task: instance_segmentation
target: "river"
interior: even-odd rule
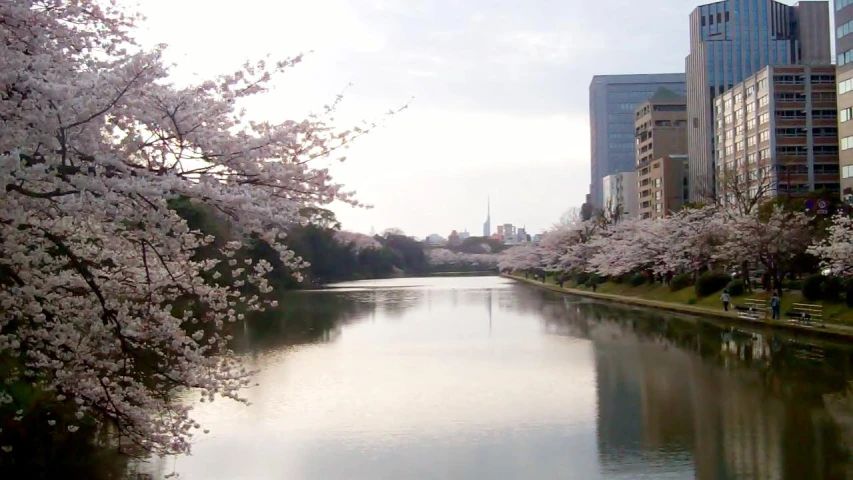
[[[849,465],[844,445],[850,435],[828,411],[824,398],[845,388],[851,376],[851,348],[767,331],[757,332],[688,317],[609,304],[554,293],[498,277],[433,277],[354,282],[287,296],[283,310],[248,323],[234,344],[249,366],[258,370],[257,386],[247,391],[251,406],[222,401],[197,406],[196,417],[211,432],[195,443],[192,456],[154,460],[144,467],[157,478],[176,471],[184,479],[327,479],[724,479],[844,479]]]

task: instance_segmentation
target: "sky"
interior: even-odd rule
[[[147,18],[138,35],[143,44],[168,43],[166,60],[178,64],[172,73],[180,82],[231,71],[246,61],[270,55],[274,60],[307,53],[302,63],[276,82],[276,89],[247,106],[251,118],[275,120],[299,119],[333,101],[336,94],[346,90],[345,99],[336,120],[344,129],[363,120],[382,120],[382,126],[356,141],[346,154],[348,161],[331,165],[333,175],[372,209],[332,205],[344,229],[366,233],[395,227],[420,238],[435,232],[446,237],[453,229],[480,235],[490,197],[492,226],[509,222],[534,234],[551,227],[568,208],[581,206],[590,184],[588,89],[593,74],[682,72],[688,48],[688,14],[699,2],[688,0],[570,0],[243,0],[234,3],[205,0],[136,0]],[[386,119],[385,112],[409,104],[408,109]]]

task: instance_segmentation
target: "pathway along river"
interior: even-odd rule
[[[236,342],[248,365],[259,370],[258,386],[248,391],[251,407],[226,401],[198,405],[197,416],[210,432],[196,443],[192,456],[153,461],[146,467],[157,478],[174,471],[185,479],[580,479],[802,479],[845,478],[849,463],[845,451],[850,437],[826,396],[843,390],[851,376],[851,347],[773,333],[738,329],[682,316],[601,303],[550,292],[497,277],[413,278],[339,284],[327,290],[292,294],[284,311],[251,323]]]

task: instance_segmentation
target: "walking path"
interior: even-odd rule
[[[826,323],[822,326],[810,326],[793,323],[787,321],[764,319],[752,319],[740,317],[733,311],[728,312],[700,306],[678,304],[635,297],[602,293],[596,293],[589,291],[570,288],[562,288],[557,285],[543,283],[539,281],[514,275],[501,274],[502,276],[550,290],[570,294],[626,304],[650,307],[669,311],[717,318],[754,325],[766,326],[815,335],[837,337],[842,337],[848,340],[853,340],[853,327],[849,326]]]

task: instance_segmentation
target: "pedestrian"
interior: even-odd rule
[[[563,276],[561,274],[558,278],[558,283],[560,288],[563,288],[564,280],[565,280]]]
[[[772,319],[780,319],[780,312],[781,302],[779,297],[778,297],[776,291],[771,298],[770,303],[772,314]]]
[[[597,280],[592,280],[591,287],[593,292],[596,292],[597,286]]]
[[[728,311],[728,309],[731,298],[729,293],[728,290],[724,290],[723,294],[721,296],[721,300],[723,304],[724,311]]]

